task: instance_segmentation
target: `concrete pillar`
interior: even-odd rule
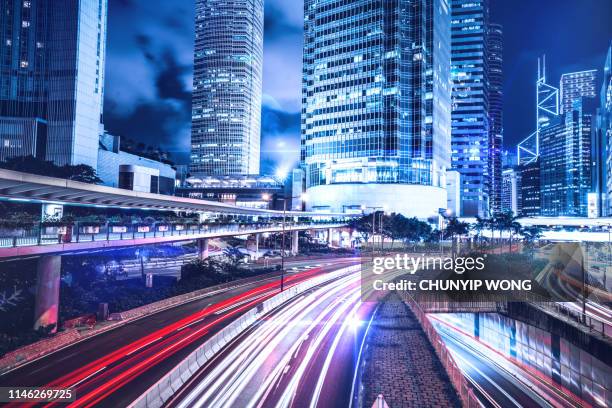
[[[197,239],[198,247],[198,256],[200,260],[203,260],[209,257],[209,239],[207,238]]]
[[[327,232],[327,241],[328,245],[332,245],[333,238],[333,229],[331,228],[329,228]]]
[[[291,252],[293,255],[297,255],[299,251],[299,231],[295,230],[296,231],[292,231],[291,242]]]
[[[259,257],[259,251],[260,235],[261,235],[260,233],[256,233],[255,236],[255,256],[257,260]]]
[[[35,308],[35,317],[34,328],[46,327],[54,325],[53,333],[57,330],[59,302],[61,259],[61,255],[47,255],[39,258],[37,268],[37,278]]]

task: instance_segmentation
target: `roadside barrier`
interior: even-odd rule
[[[359,272],[361,268],[359,264],[329,273],[317,276],[295,286],[291,287],[267,300],[260,305],[250,310],[224,328],[207,341],[201,345],[131,404],[129,408],[160,408],[202,367],[220,350],[264,315],[293,298],[314,287],[348,274]]]

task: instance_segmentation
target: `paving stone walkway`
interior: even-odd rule
[[[362,388],[361,407],[370,408],[378,395],[382,394],[389,408],[460,407],[460,402],[442,366],[415,316],[395,293],[391,293],[379,306],[366,341],[365,357],[361,380]]]

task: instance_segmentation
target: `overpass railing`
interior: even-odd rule
[[[156,225],[113,225],[109,224],[101,225],[92,225],[88,223],[76,222],[72,225],[41,226],[33,229],[17,229],[10,231],[0,232],[0,248],[88,242],[130,240],[151,238],[182,237],[188,240],[210,235],[237,235],[268,231],[281,232],[283,228],[282,222],[268,223],[246,223],[175,225],[160,224]],[[289,231],[297,229],[317,229],[329,227],[335,227],[344,224],[334,220],[303,223],[297,222],[285,223],[285,230]]]

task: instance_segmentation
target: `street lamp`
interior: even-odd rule
[[[285,269],[284,265],[285,249],[285,238],[286,222],[286,218],[287,196],[283,201],[283,207],[282,230],[281,253],[281,293],[284,289],[284,277]],[[301,202],[306,202],[308,198],[308,194],[304,193],[302,195],[289,197],[289,201],[295,198],[301,200]]]

